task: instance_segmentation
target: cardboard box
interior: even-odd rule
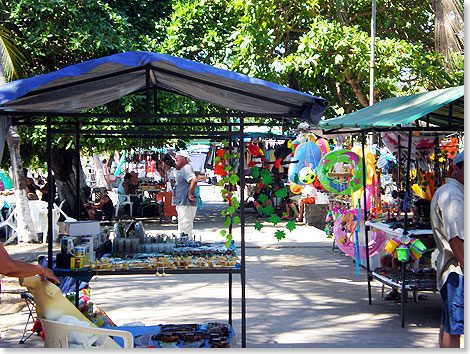
[[[84,257],[71,257],[70,262],[70,269],[82,269],[84,266]]]
[[[99,221],[95,220],[88,220],[86,221],[71,221],[59,222],[59,233],[62,235],[73,236],[100,235],[100,225]]]

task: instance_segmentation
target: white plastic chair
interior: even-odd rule
[[[45,243],[47,242],[48,225],[48,203],[44,201],[38,200],[29,200],[28,202],[35,229],[37,233],[42,233],[43,237],[42,242]],[[76,220],[69,217],[61,210],[61,208],[54,204],[53,209],[53,241],[57,240],[59,233],[59,226],[58,224],[61,212],[65,216],[66,220]],[[59,205],[63,206],[64,201]]]
[[[124,194],[119,194],[118,189],[119,188],[112,188],[113,192],[115,193],[117,197],[117,201],[115,207],[115,215],[117,219],[118,215],[118,214],[120,206],[130,205],[129,206],[129,215],[132,216],[132,203],[130,197],[130,195]],[[124,197],[127,198],[123,201],[120,201],[120,197]]]
[[[110,348],[122,348],[114,340],[109,337],[110,336],[115,336],[123,338],[124,342],[124,348],[134,348],[134,340],[133,336],[130,332],[122,330],[105,328],[91,327],[81,326],[70,324],[39,318],[40,321],[44,330],[45,339],[44,346],[46,348],[69,348],[69,342],[68,337],[70,332],[77,332],[90,333],[99,336],[108,336],[105,342],[100,346],[94,346],[91,348],[101,348],[105,347]]]
[[[54,210],[59,213],[63,215],[65,217],[65,221],[77,221],[76,219],[68,216],[62,209],[64,202],[65,204],[65,198],[60,204],[58,207],[54,202]]]
[[[15,205],[10,205],[10,209],[8,215],[6,219],[0,223],[0,228],[7,226],[10,228],[6,230],[7,237],[6,242],[5,240],[4,245],[7,245],[13,241],[17,237],[17,233],[16,214]]]

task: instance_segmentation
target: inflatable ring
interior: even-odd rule
[[[354,152],[344,149],[332,151],[322,157],[316,169],[318,178],[325,189],[331,192],[339,194],[351,194],[363,187],[363,165],[362,158]],[[339,177],[330,177],[329,174],[334,171],[336,163],[342,163],[351,166],[350,175],[346,176],[347,180],[342,182]]]
[[[348,210],[345,214],[341,214],[336,220],[333,227],[333,236],[337,245],[341,250],[343,252],[353,258],[355,258],[355,240],[354,227],[348,226],[355,224],[350,222],[350,218],[355,217],[357,222],[357,210]],[[388,239],[384,231],[373,229],[371,228],[368,234],[369,240],[368,249],[369,247],[369,257],[372,257],[381,251]],[[362,259],[366,258],[366,250],[365,245],[360,245],[359,250],[360,256]],[[363,220],[363,213],[361,213],[361,223]],[[365,228],[361,227],[361,231]],[[351,227],[354,230],[350,230]]]
[[[303,186],[295,184],[296,183],[291,183],[290,186],[290,191],[295,194],[300,194],[302,192],[303,188]]]

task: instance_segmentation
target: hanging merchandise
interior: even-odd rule
[[[294,194],[300,194],[302,192],[303,188],[303,186],[295,184],[296,183],[291,183],[290,186],[290,191]]]
[[[207,170],[213,170],[215,165],[216,152],[217,148],[215,145],[210,145],[210,147],[209,151],[206,156],[206,158],[204,164],[204,168]]]
[[[318,179],[325,189],[331,192],[344,195],[352,193],[360,189],[363,185],[363,167],[362,158],[353,152],[345,149],[332,151],[323,157],[318,165],[317,170]]]
[[[273,172],[284,172],[284,167],[283,169],[282,163],[287,157],[292,155],[294,151],[292,145],[292,141],[290,140],[285,140],[283,144],[280,146],[276,147],[273,153],[274,159],[274,163],[272,169]]]
[[[392,238],[387,241],[384,248],[386,252],[396,258],[400,261],[404,262],[408,261],[410,256],[414,260],[419,259],[427,248],[419,239],[411,238],[407,236],[400,236],[402,237]]]
[[[358,220],[358,209],[354,209],[352,210],[339,210],[340,215],[334,223],[333,230],[333,235],[336,243],[343,252],[351,257],[356,258],[356,248],[357,240],[353,242],[356,229],[359,225]],[[387,239],[385,232],[376,229],[372,229],[369,232],[369,257],[372,257],[381,251]],[[358,247],[360,258],[366,258],[366,252],[365,245]],[[360,216],[360,222],[364,222],[364,215],[362,212]]]
[[[226,161],[224,157],[225,155],[225,150],[223,149],[218,149],[216,153],[216,157],[215,160],[216,162],[214,168],[214,172],[216,175],[223,176],[227,176],[227,172],[225,169],[225,165],[226,167],[225,161]]]
[[[321,159],[321,151],[318,145],[309,140],[297,147],[294,154],[292,161],[289,166],[288,173],[289,180],[293,183],[304,185],[306,185],[299,180],[299,173],[302,168],[307,167],[313,170],[317,168],[317,166]],[[313,179],[311,183],[315,182]]]
[[[3,181],[4,186],[4,190],[13,188],[13,184],[12,183],[9,175],[8,172],[2,169],[0,169],[0,176],[2,183]]]
[[[418,136],[413,136],[412,143],[411,155],[412,159],[427,158],[434,152],[435,146],[435,136],[429,135],[420,134],[419,138]],[[405,132],[387,132],[382,135],[382,140],[384,144],[391,152],[396,154],[398,151],[398,140],[402,146],[407,146],[408,142],[408,138],[409,134]]]
[[[319,138],[316,142],[316,143],[320,148],[322,157],[331,151],[329,144],[327,140],[323,138]]]

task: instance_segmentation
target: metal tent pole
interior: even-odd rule
[[[79,222],[80,220],[81,209],[80,196],[80,163],[81,165],[80,156],[80,128],[78,120],[76,120],[76,130],[75,139],[76,145],[75,149],[76,163],[76,218]]]
[[[406,182],[405,193],[403,202],[404,216],[404,227],[403,236],[408,234],[407,220],[408,208],[411,202],[410,185],[410,179],[411,157],[412,137],[413,135],[411,130],[408,135],[408,148],[407,159],[406,178]],[[405,278],[406,272],[406,266],[405,262],[402,262],[402,277],[401,310],[401,327],[405,327],[405,301],[407,297],[406,294]]]
[[[46,137],[47,141],[46,145],[47,161],[47,168],[48,174],[47,178],[48,188],[48,232],[47,236],[48,244],[48,268],[53,269],[53,251],[52,253],[53,245],[53,210],[54,190],[53,186],[52,165],[52,147],[51,124],[51,119],[49,116],[47,119],[47,130]]]
[[[370,266],[369,253],[368,242],[369,244],[368,232],[369,228],[366,224],[367,219],[366,186],[366,166],[365,147],[366,135],[363,129],[361,133],[362,143],[362,151],[363,159],[362,157],[363,179],[363,191],[364,221],[365,243],[366,256],[367,274],[368,290],[369,304],[372,305],[371,285]],[[360,223],[360,220],[357,221]]]
[[[242,348],[246,348],[246,301],[245,292],[246,278],[245,245],[245,205],[244,201],[245,199],[244,195],[245,183],[245,172],[244,167],[245,161],[244,150],[244,119],[242,116],[240,119],[239,147],[240,159],[239,167],[240,175],[240,217],[241,239],[241,283],[242,297],[241,301],[242,309],[242,324],[241,322],[242,330]]]

